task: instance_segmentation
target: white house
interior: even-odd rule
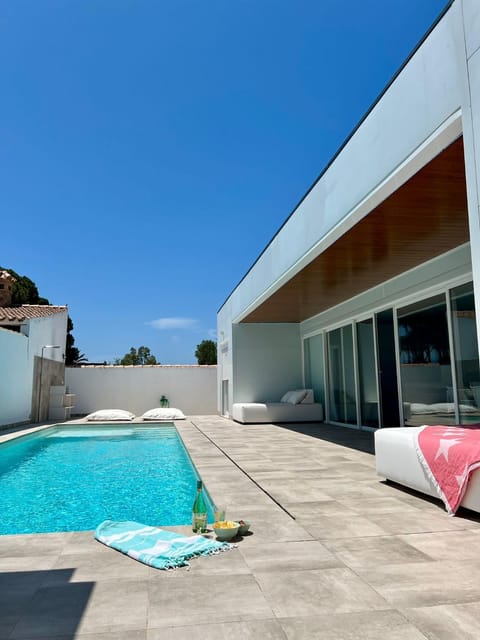
[[[49,393],[51,385],[64,385],[64,362],[67,330],[68,310],[66,306],[24,305],[17,307],[0,307],[0,426],[47,420],[49,404]]]
[[[324,405],[326,421],[363,428],[417,424],[480,422],[480,378],[478,352],[480,329],[480,235],[479,200],[480,176],[480,1],[454,0],[425,37],[221,307],[218,314],[219,357],[218,411],[230,415],[233,403],[278,400],[288,388],[313,387],[316,400]]]

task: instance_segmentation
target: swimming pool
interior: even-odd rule
[[[170,526],[191,523],[191,509],[195,497],[197,473],[173,424],[123,425],[56,426],[0,444],[0,534],[29,533],[92,530],[105,519],[120,520],[135,520],[149,525]],[[211,519],[211,503],[207,494],[208,510]]]

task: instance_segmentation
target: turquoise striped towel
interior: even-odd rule
[[[214,541],[200,535],[184,536],[156,527],[149,526],[132,521],[114,521],[106,520],[97,527],[94,536],[97,540],[143,563],[159,569],[169,569],[187,565],[190,558],[197,556],[211,555],[234,548],[236,546],[225,542]]]

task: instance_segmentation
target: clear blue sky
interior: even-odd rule
[[[193,363],[196,344],[215,335],[217,310],[446,4],[446,0],[237,0],[55,0],[0,0],[0,264],[34,280],[41,294],[55,304],[69,304],[77,347],[92,361],[114,360],[134,346],[147,345],[162,364]]]

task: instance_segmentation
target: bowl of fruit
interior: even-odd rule
[[[238,533],[240,526],[238,522],[232,521],[218,521],[213,524],[213,528],[218,540],[222,541],[229,540],[235,537]]]

